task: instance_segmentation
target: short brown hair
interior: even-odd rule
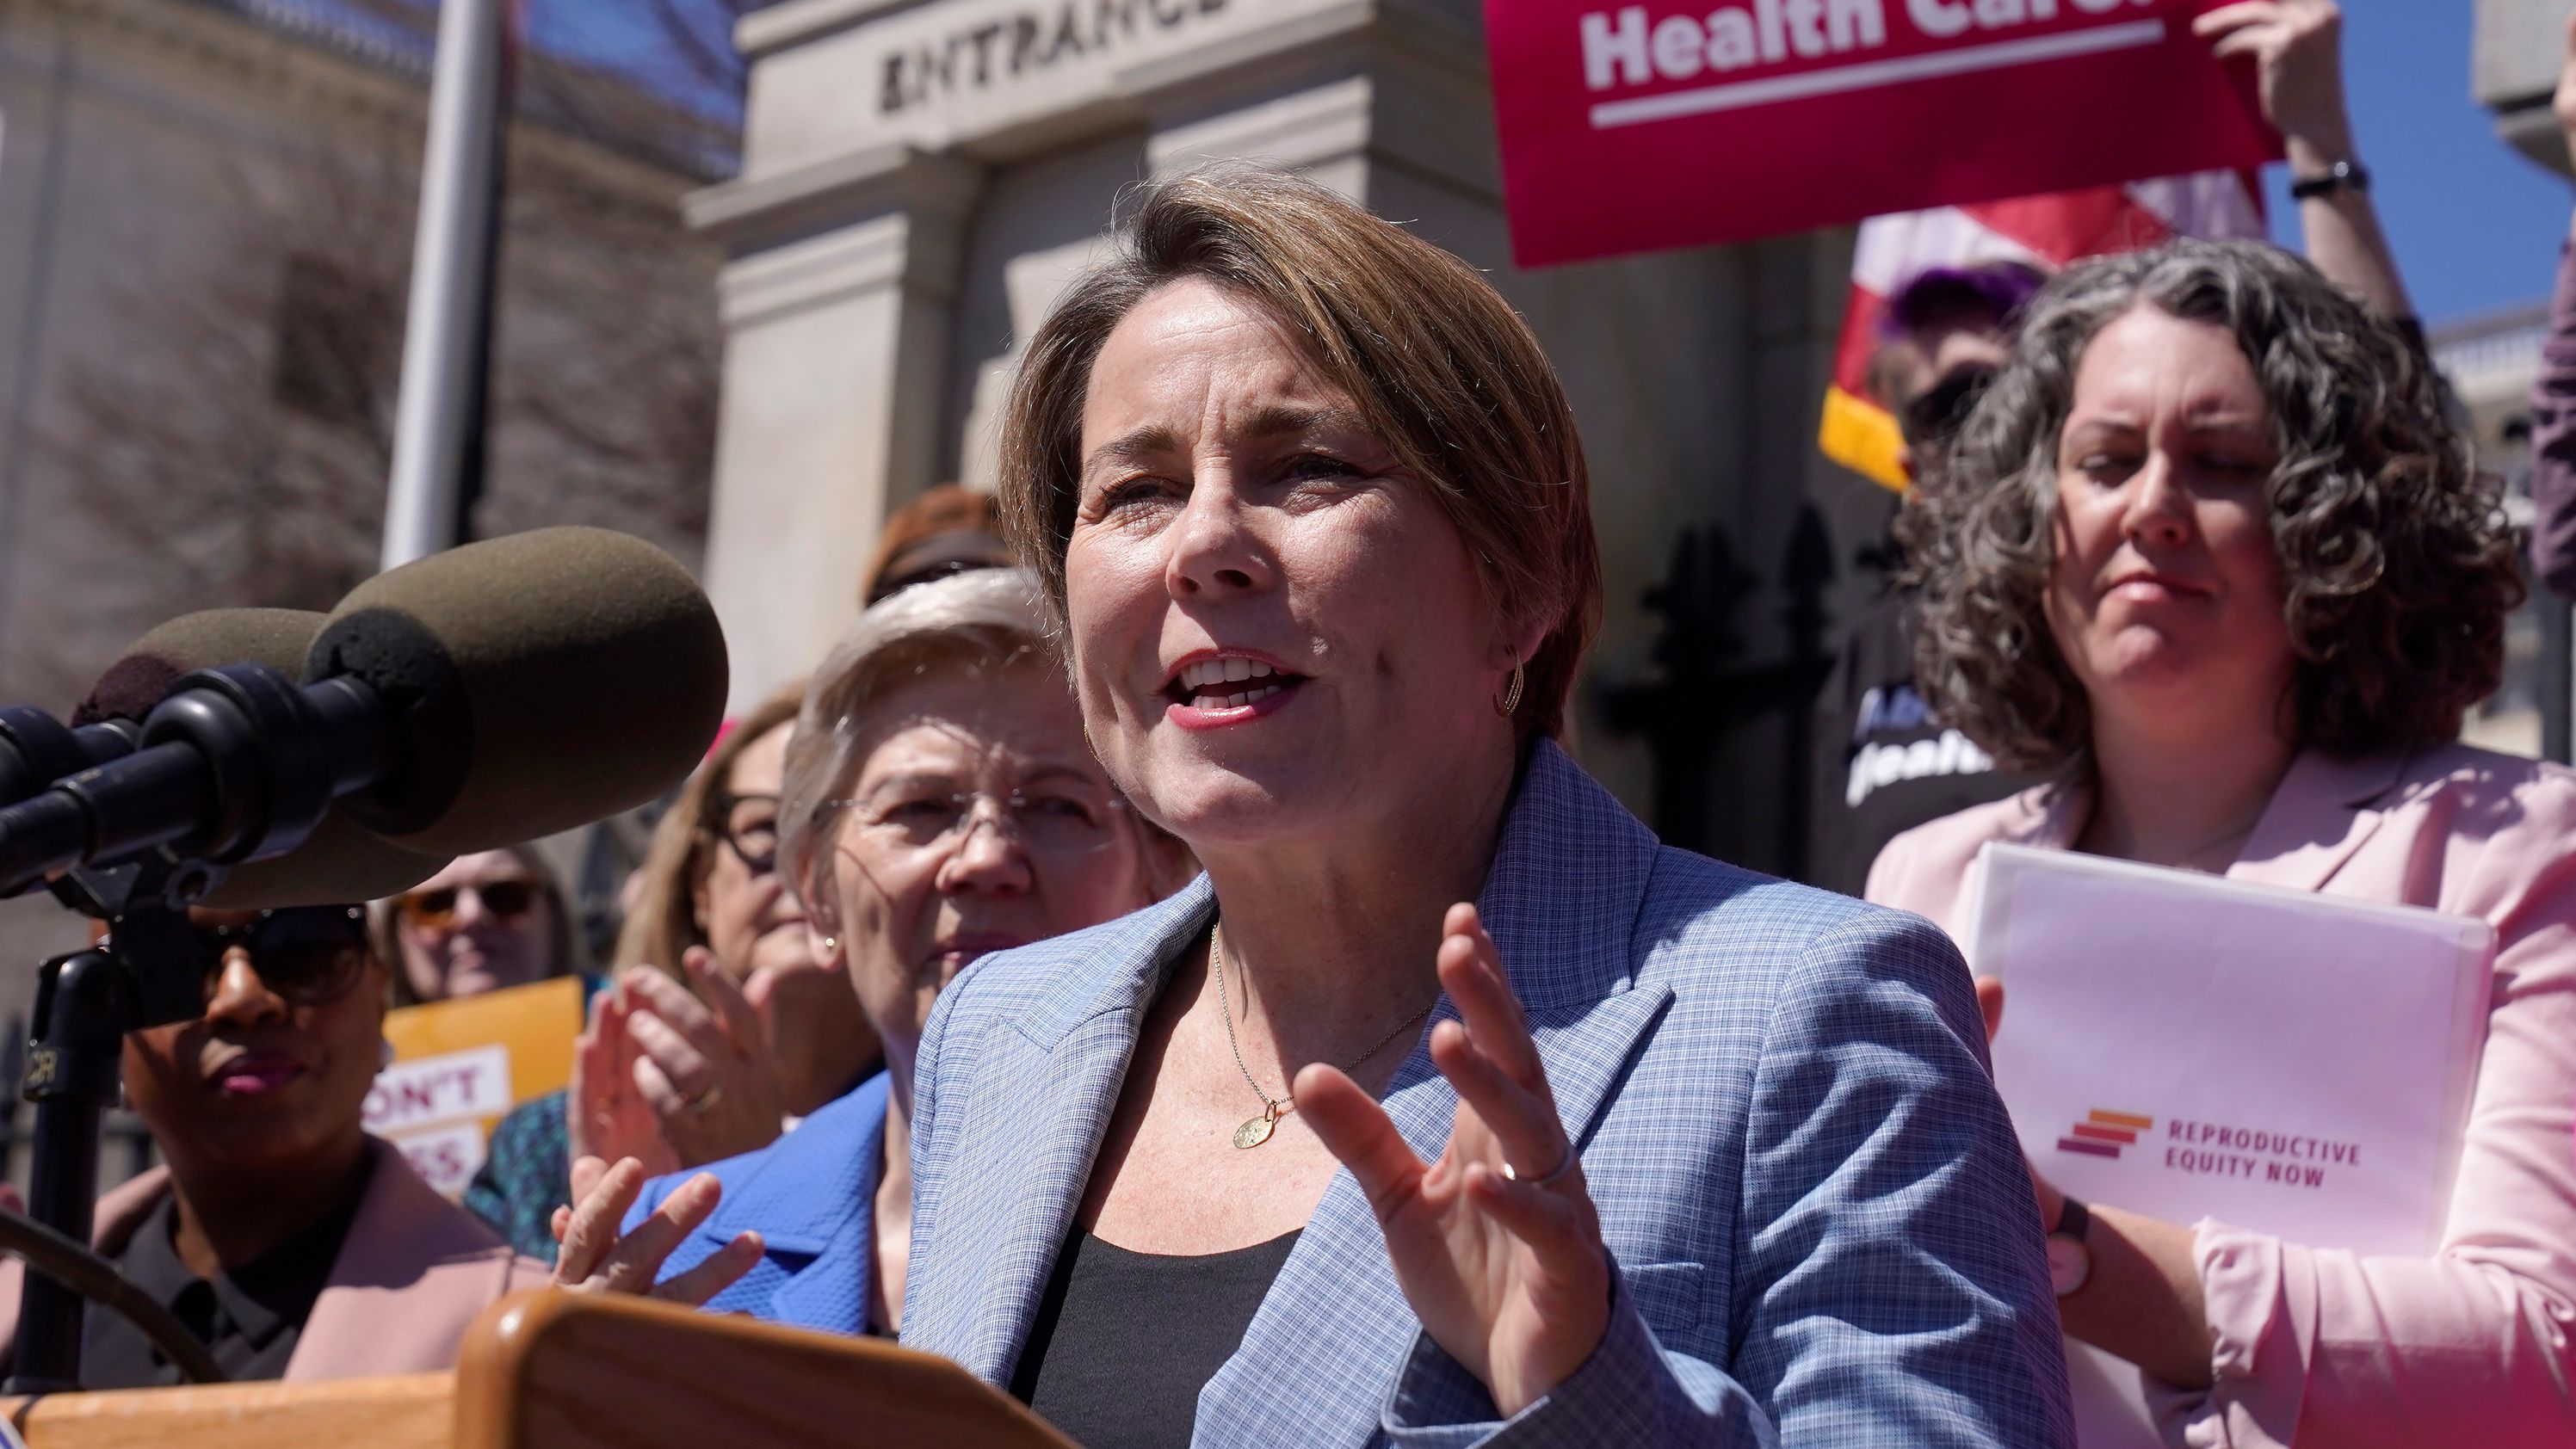
[[[2284,616],[2297,660],[2281,718],[2295,745],[2343,755],[2411,748],[2456,737],[2465,710],[2501,681],[2505,617],[2525,594],[2497,480],[2476,470],[2465,438],[2448,423],[2440,386],[2420,350],[2299,258],[2262,243],[2186,241],[2084,264],[2057,277],[2029,305],[2011,357],[1969,419],[1936,486],[1911,490],[1897,524],[1921,607],[1916,644],[1918,685],[1934,712],[2012,769],[2043,769],[2082,759],[2090,743],[2090,704],[2053,638],[2043,608],[2054,559],[2059,444],[2083,351],[2107,324],[2139,305],[2231,331],[2266,394],[2279,460],[2264,488],[2268,523],[2285,584]]]
[[[1114,328],[1148,295],[1171,283],[1198,278],[1266,308],[1306,345],[1311,363],[1353,398],[1370,428],[1425,486],[1464,539],[1486,592],[1513,625],[1545,624],[1545,640],[1527,661],[1521,731],[1553,734],[1600,613],[1600,566],[1589,509],[1589,479],[1574,419],[1555,372],[1525,324],[1485,280],[1460,259],[1306,178],[1231,164],[1182,175],[1144,187],[1116,254],[1079,278],[1030,341],[1002,424],[1000,501],[1007,535],[1038,576],[1057,624],[1065,617],[1065,558],[1079,493],[1081,421],[1092,364]]]

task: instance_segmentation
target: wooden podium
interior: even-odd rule
[[[35,1449],[690,1449],[951,1446],[961,1449],[1075,1449],[1028,1410],[946,1360],[877,1340],[843,1338],[644,1300],[540,1290],[497,1302],[471,1328],[454,1373],[301,1385],[266,1383],[0,1399],[0,1410]]]

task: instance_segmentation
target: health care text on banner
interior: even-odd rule
[[[1515,258],[1524,266],[1747,239],[1907,211],[2213,169],[2250,169],[2277,155],[2278,144],[2243,85],[2189,28],[2216,0],[1667,0],[1486,0],[1488,40]]]
[[[365,1130],[395,1143],[425,1180],[451,1198],[461,1195],[485,1159],[489,1133],[499,1117],[517,1104],[566,1087],[583,1012],[583,981],[574,976],[457,1000],[399,1009],[387,1014],[384,1031],[397,1056],[379,1075],[364,1105]]]

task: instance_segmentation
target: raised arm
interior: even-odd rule
[[[2338,165],[2359,166],[2346,107],[2340,61],[2341,10],[2332,0],[2242,0],[2210,11],[2194,20],[2195,33],[2214,41],[2218,57],[2253,56],[2264,115],[2282,133],[2293,185],[2331,180]],[[2308,258],[2326,275],[2389,320],[2414,325],[2415,315],[2367,188],[2348,178],[2298,202]]]

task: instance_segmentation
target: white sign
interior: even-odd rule
[[[413,1169],[435,1190],[453,1200],[461,1196],[486,1158],[487,1144],[484,1131],[478,1122],[468,1121],[449,1126],[426,1129],[396,1137],[394,1144],[403,1152]]]
[[[366,1130],[381,1137],[459,1121],[472,1122],[506,1112],[513,1104],[509,1052],[504,1045],[493,1044],[396,1063],[383,1069],[371,1088],[364,1106],[363,1120]]]
[[[2187,1225],[2204,1216],[2313,1247],[2422,1258],[2441,1241],[2483,1037],[2495,932],[2481,920],[2046,850],[1986,846],[1967,951],[1973,970],[2005,981],[2005,1012],[1992,1052],[1997,1083],[2033,1167],[2065,1193]],[[2137,1368],[2070,1342],[2079,1441],[2088,1449],[2160,1446]]]

